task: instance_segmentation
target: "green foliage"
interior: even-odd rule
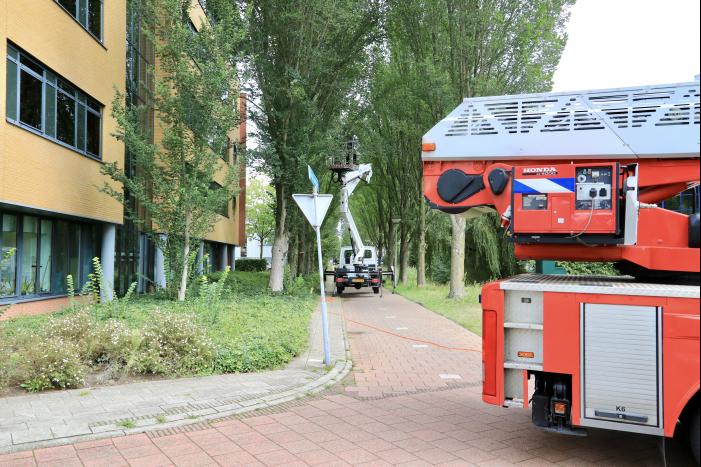
[[[159,68],[155,84],[146,83],[148,105],[136,106],[119,92],[112,103],[112,114],[118,125],[113,137],[124,143],[138,171],[128,171],[114,163],[103,164],[102,171],[116,183],[107,183],[101,188],[104,192],[123,202],[129,216],[145,229],[149,228],[134,209],[143,209],[164,236],[153,235],[153,239],[165,252],[169,269],[169,287],[177,291],[178,300],[184,300],[189,283],[193,246],[212,230],[219,214],[238,191],[240,168],[222,161],[222,153],[229,155],[228,133],[239,120],[237,103],[239,94],[236,58],[240,50],[237,40],[241,35],[239,12],[231,2],[212,0],[211,6],[216,12],[216,21],[206,21],[195,25],[199,31],[193,34],[186,14],[191,4],[180,0],[144,0],[130,3],[130,13],[142,18],[141,33],[153,44]],[[143,126],[144,119],[156,110],[162,137],[155,143],[151,129]],[[218,186],[211,184],[216,177]]]
[[[431,279],[434,283],[442,285],[447,284],[450,280],[450,268],[449,261],[444,261],[439,258],[435,258],[432,262],[430,269],[431,273]]]
[[[236,296],[252,296],[267,295],[268,278],[268,274],[264,272],[254,272],[242,271],[236,270],[227,275],[226,282],[226,286],[224,293],[229,293]],[[223,273],[215,272],[208,275],[209,281],[220,281]]]
[[[299,248],[303,252],[311,252],[312,236],[302,226],[305,222],[289,197],[293,192],[306,192],[310,187],[305,173],[307,163],[317,169],[325,165],[325,160],[346,138],[343,119],[356,95],[354,87],[366,71],[369,50],[379,37],[381,18],[381,4],[375,0],[323,0],[300,2],[284,0],[238,0],[238,4],[245,15],[248,29],[247,46],[250,56],[249,69],[257,88],[251,100],[261,103],[253,108],[252,114],[261,144],[252,156],[259,168],[269,176],[275,189],[275,234],[281,248],[273,250],[271,288],[278,293],[283,289],[284,263],[278,252],[287,250],[290,231],[304,236]],[[309,268],[307,262],[299,268],[304,274]],[[325,170],[316,170],[323,177]]]
[[[32,343],[32,345],[25,347],[19,356],[20,364],[19,373],[21,380],[20,386],[31,392],[36,392],[52,388],[64,389],[78,387],[83,385],[86,369],[81,357],[80,349],[76,343],[57,338],[52,338]]]
[[[237,271],[256,272],[261,272],[267,270],[267,262],[265,259],[245,258],[235,260],[235,268]]]
[[[252,178],[249,182],[246,188],[246,231],[249,237],[255,239],[260,245],[260,256],[262,259],[263,246],[271,242],[273,238],[275,223],[274,209],[275,201],[275,194],[273,188],[269,185],[257,178]]]
[[[295,294],[271,295],[267,289],[268,274],[257,272],[224,272],[210,274],[204,288],[200,282],[199,294],[181,303],[140,296],[125,302],[123,313],[105,313],[105,304],[91,302],[81,303],[51,315],[14,318],[0,323],[0,388],[23,385],[28,390],[37,391],[50,388],[66,388],[79,386],[88,372],[99,371],[115,379],[127,375],[156,374],[166,377],[238,371],[253,371],[282,366],[306,347],[310,313],[317,303],[316,298],[308,295],[312,279],[300,279],[303,284]]]
[[[565,269],[567,274],[576,275],[590,275],[613,276],[620,275],[620,272],[614,267],[613,263],[605,262],[581,262],[557,261],[556,265]]]
[[[142,332],[142,337],[138,350],[129,363],[129,368],[137,373],[145,373],[165,375],[179,375],[205,373],[210,372],[210,364],[215,353],[216,346],[207,336],[206,328],[198,324],[194,315],[168,312],[157,310],[152,313],[150,321]]]

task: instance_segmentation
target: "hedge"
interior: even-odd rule
[[[266,259],[259,259],[248,258],[244,259],[237,259],[235,262],[235,271],[244,271],[257,272],[266,271],[268,267]]]

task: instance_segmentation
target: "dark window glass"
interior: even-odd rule
[[[77,115],[76,119],[77,129],[77,141],[76,145],[79,150],[85,151],[85,135],[86,131],[85,127],[86,119],[86,108],[84,104],[78,102],[77,107]]]
[[[84,224],[82,228],[81,251],[80,257],[81,271],[81,288],[88,280],[88,275],[93,272],[93,267],[92,262],[93,258],[99,256],[97,234],[97,229],[95,225],[89,224]]]
[[[57,139],[67,144],[71,145],[75,145],[75,101],[71,98],[60,92],[59,91],[57,98]]]
[[[1,226],[0,233],[0,297],[15,295],[16,250],[17,244],[17,236],[16,232],[17,222],[17,218],[13,215],[6,214],[1,217],[0,222]]]
[[[50,281],[51,277],[52,241],[53,222],[49,220],[41,220],[40,248],[39,281],[39,293],[48,293],[51,289],[51,285]]]
[[[26,56],[27,55],[22,54],[20,59],[20,63],[24,66],[33,71],[39,75],[43,75],[43,67],[42,67],[34,61]]]
[[[38,233],[39,225],[37,217],[28,216],[24,216],[22,223],[22,240],[21,257],[21,284],[20,291],[21,295],[32,295],[36,293],[36,286],[38,251]]]
[[[87,114],[87,152],[97,156],[100,154],[100,117],[92,112],[88,111]]]
[[[44,69],[34,61],[8,45],[7,74],[7,119],[17,120],[40,131],[52,139],[56,139],[85,153],[100,157],[101,135],[101,115],[102,107],[99,103],[56,75],[48,69]],[[42,76],[38,77],[33,74],[36,70]],[[19,60],[19,83],[17,79],[18,65]],[[19,109],[16,108],[19,100]]]
[[[102,0],[88,0],[88,10],[87,27],[90,32],[97,37],[101,38],[102,7]]]
[[[8,59],[7,61],[6,104],[6,114],[8,118],[16,120],[17,116],[17,65],[15,62]]]
[[[69,253],[68,272],[73,278],[76,289],[80,289],[82,285],[79,273],[80,263],[79,264],[80,230],[80,224],[69,223],[68,233]]]
[[[56,137],[56,90],[54,87],[47,84],[45,87],[45,94],[44,98],[45,102],[45,112],[44,129],[46,134],[51,137]]]
[[[61,5],[85,28],[94,36],[101,40],[102,36],[102,0],[55,0]]]
[[[76,8],[77,4],[76,0],[57,0],[59,4],[63,6],[69,13],[75,17],[76,15]]]
[[[22,69],[20,83],[20,121],[37,129],[41,129],[42,92],[42,81]]]
[[[52,276],[52,291],[55,293],[61,293],[66,291],[66,277],[69,273],[69,267],[68,262],[69,258],[68,237],[68,222],[64,221],[58,221],[55,223],[54,258],[54,270]]]

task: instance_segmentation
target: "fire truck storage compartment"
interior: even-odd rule
[[[504,397],[506,405],[522,405],[524,397],[529,396],[524,393],[523,370],[541,371],[543,367],[543,291],[518,291],[510,290],[505,292],[504,325]]]
[[[630,426],[624,427],[620,424],[661,428],[661,380],[662,372],[661,347],[661,309],[651,306],[613,305],[605,304],[581,304],[580,353],[583,380],[582,387],[582,425],[608,428],[630,430]]]

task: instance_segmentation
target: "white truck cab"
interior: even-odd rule
[[[340,249],[339,261],[333,273],[336,291],[339,296],[347,286],[357,289],[364,287],[371,287],[375,294],[379,293],[382,279],[382,273],[379,265],[376,248],[371,246],[363,246],[358,256],[352,246],[345,246]]]

